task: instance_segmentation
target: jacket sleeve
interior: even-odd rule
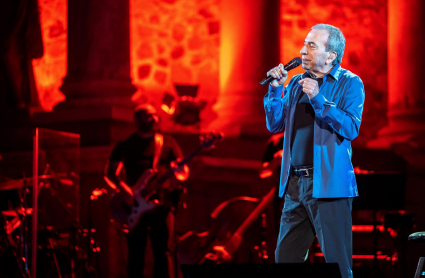
[[[351,82],[346,92],[341,108],[336,107],[335,103],[329,101],[320,93],[310,100],[315,112],[316,116],[325,122],[340,135],[346,139],[351,141],[358,136],[360,127],[365,97],[365,93],[363,84],[359,77],[355,77],[349,82]]]
[[[269,84],[269,90],[264,98],[264,106],[266,117],[266,121],[268,130],[275,133],[279,132],[283,130],[285,126],[286,112],[286,103],[288,96],[288,86],[285,87],[283,97],[282,96],[282,92],[283,86],[273,87]]]

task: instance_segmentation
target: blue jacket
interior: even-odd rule
[[[361,120],[365,96],[364,87],[360,78],[351,72],[337,65],[324,77],[317,96],[309,100],[315,111],[314,136],[314,149],[313,198],[322,198],[354,197],[358,195],[354,171],[351,161],[352,152],[351,141],[358,136]],[[283,98],[282,93],[283,86],[275,87],[269,86],[269,90],[264,99],[264,107],[266,115],[267,127],[271,132],[281,132],[284,128],[287,135],[284,139],[279,196],[282,197],[286,191],[286,186],[290,175],[291,159],[290,142],[292,136],[296,103],[302,91],[302,86],[297,82],[303,78],[303,73],[293,77],[284,89]]]

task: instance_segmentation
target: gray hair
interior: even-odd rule
[[[331,25],[327,24],[318,24],[314,26],[311,29],[325,30],[329,32],[329,36],[328,40],[326,44],[326,49],[325,49],[327,52],[334,51],[338,54],[337,55],[335,59],[333,60],[332,65],[340,64],[342,60],[344,53],[346,39],[340,29]]]

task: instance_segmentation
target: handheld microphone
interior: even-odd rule
[[[297,57],[293,59],[285,65],[284,66],[284,70],[288,71],[293,69],[299,66],[302,62],[301,58]],[[268,84],[274,80],[276,80],[274,77],[270,76],[268,76],[260,82],[260,85],[263,86],[267,84]]]

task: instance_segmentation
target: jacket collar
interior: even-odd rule
[[[336,64],[338,65],[335,65],[329,73],[324,76],[332,76],[330,77],[334,78],[337,82],[341,73],[342,69],[340,65],[341,64]]]
[[[331,71],[324,76],[324,80],[325,80],[330,76],[337,81],[338,81],[340,75],[342,71],[340,64],[338,64],[334,66]],[[307,71],[302,74],[301,74],[299,78],[303,79],[305,78],[309,78],[310,76]]]

